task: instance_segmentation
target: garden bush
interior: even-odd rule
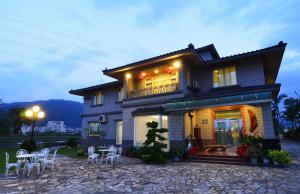
[[[70,138],[67,142],[67,146],[70,147],[77,147],[78,145],[78,140],[75,138]]]
[[[167,139],[161,135],[169,130],[164,128],[158,129],[158,123],[154,121],[147,123],[146,124],[149,129],[147,135],[146,134],[147,140],[143,143],[143,147],[141,147],[141,153],[142,157],[141,158],[145,163],[158,164],[163,164],[167,162],[167,153],[164,152],[163,149],[167,148],[167,144],[163,143],[163,142]]]
[[[282,150],[278,151],[280,150],[270,150],[268,154],[269,158],[274,161],[277,162],[282,165],[287,165],[291,164],[291,157],[288,151]]]

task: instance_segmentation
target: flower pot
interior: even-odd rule
[[[269,158],[263,158],[263,163],[265,164],[269,164],[270,161]]]
[[[258,159],[255,157],[251,157],[250,161],[251,159],[251,164],[253,164],[257,165],[258,163]]]
[[[175,156],[173,159],[174,162],[180,162],[181,161],[180,157]]]

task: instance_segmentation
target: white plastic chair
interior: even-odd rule
[[[110,146],[109,149],[110,151],[109,152],[106,156],[106,163],[107,165],[109,160],[112,165],[113,163],[116,158],[116,156],[117,148],[113,146]]]
[[[6,163],[5,168],[6,168],[5,172],[5,176],[7,176],[10,169],[10,168],[15,167],[16,169],[16,174],[19,175],[19,172],[18,174],[20,165],[19,163],[9,163],[9,155],[6,151],[5,155],[6,153]]]
[[[95,147],[94,146],[90,146],[89,148],[88,146],[88,165],[90,161],[93,165],[94,161],[97,162],[98,162],[98,158],[99,154],[95,154]]]
[[[28,154],[28,152],[27,151],[23,149],[20,149],[16,152],[16,156],[25,155],[23,154]],[[24,163],[25,165],[28,161],[27,158],[18,158],[17,161],[20,165]]]
[[[121,146],[117,148],[117,152],[115,156],[116,158],[116,163],[119,163],[119,161],[122,161],[122,157],[121,159],[122,153],[122,146]]]
[[[57,148],[54,152],[52,159],[44,159],[40,160],[42,165],[42,172],[44,172],[45,168],[47,168],[48,165],[51,165],[52,172],[54,169],[54,165],[56,164],[56,160],[55,160],[56,158]]]
[[[28,177],[33,168],[36,168],[37,172],[37,174],[40,174],[40,166],[41,166],[39,161],[40,159],[41,158],[37,155],[33,155],[35,156],[31,157],[29,162],[25,164],[23,172],[23,174],[25,174],[27,170],[28,174],[27,175]]]

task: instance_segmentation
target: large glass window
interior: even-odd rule
[[[117,145],[121,145],[122,143],[122,136],[123,122],[121,121],[116,121],[116,143]]]
[[[167,116],[155,115],[149,115],[145,116],[138,116],[134,117],[135,121],[135,136],[134,145],[137,146],[142,146],[146,139],[146,134],[147,134],[149,129],[147,128],[146,123],[148,122],[155,121],[159,123],[159,128],[168,128],[168,118]],[[164,133],[163,135],[167,140],[166,139],[166,143],[169,147],[168,133]]]
[[[236,75],[236,71],[235,66],[228,66],[224,68],[219,68],[214,70],[213,73],[213,87],[222,87],[226,86],[235,85],[237,84]]]
[[[89,122],[88,124],[89,136],[99,136],[100,130],[100,123],[98,122]]]
[[[100,92],[98,92],[92,96],[92,104],[95,105],[103,104],[103,94]]]

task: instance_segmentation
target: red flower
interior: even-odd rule
[[[192,156],[198,153],[199,149],[196,147],[191,147],[188,151],[188,155]]]
[[[246,157],[247,151],[247,146],[243,145],[241,145],[237,147],[237,151],[236,152],[239,156]]]

